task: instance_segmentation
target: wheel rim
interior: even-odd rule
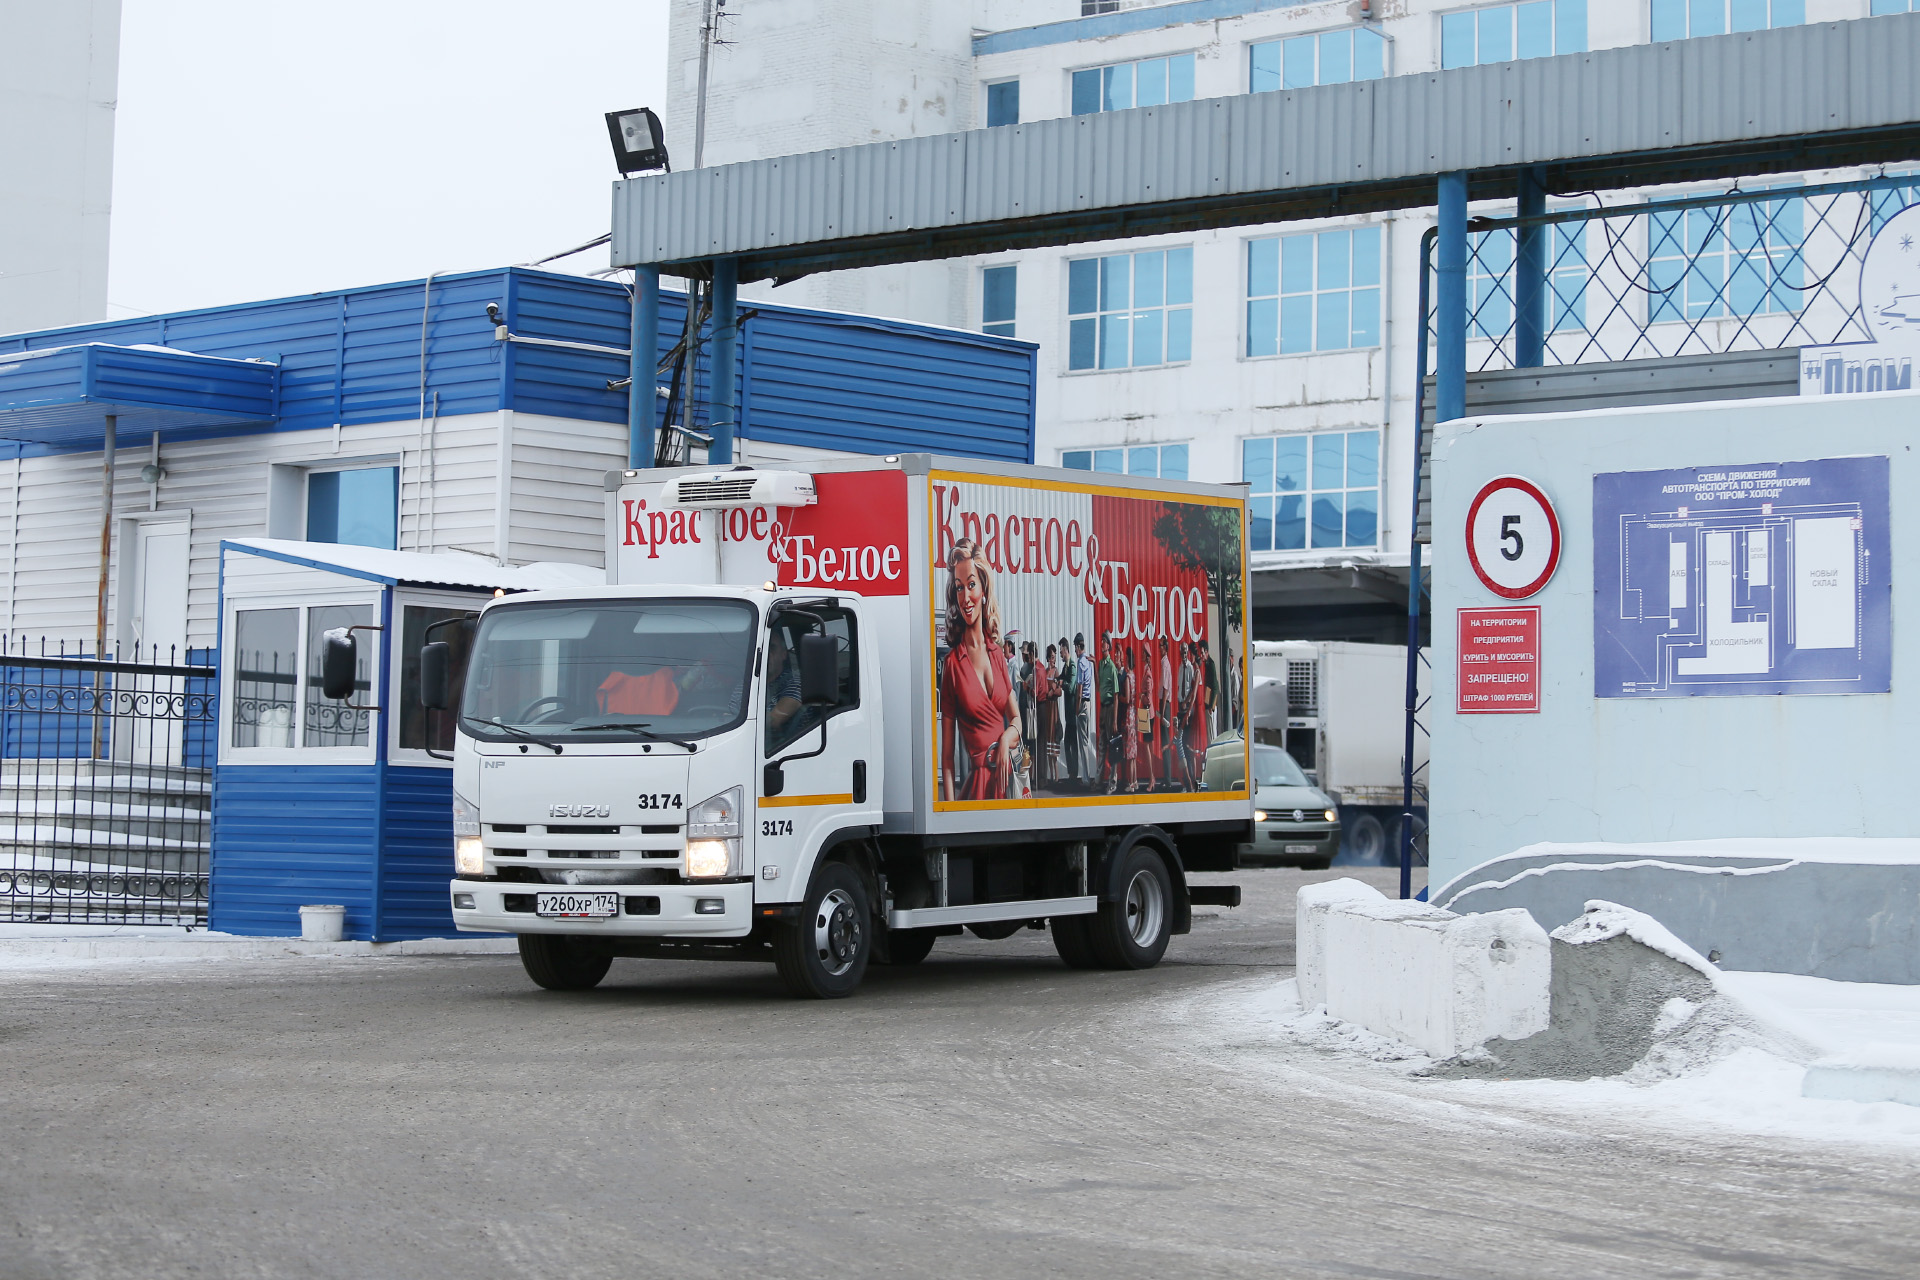
[[[1150,870],[1142,869],[1136,873],[1129,883],[1125,900],[1127,926],[1134,943],[1143,948],[1151,947],[1160,934],[1165,914],[1165,892],[1159,880]]]
[[[816,910],[814,946],[821,964],[828,974],[835,977],[843,975],[853,967],[859,954],[863,935],[863,927],[852,895],[844,889],[834,888],[824,895]]]

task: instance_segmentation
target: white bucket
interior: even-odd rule
[[[303,940],[319,942],[337,942],[343,939],[345,909],[343,905],[304,905],[298,908],[301,921],[301,935]]]

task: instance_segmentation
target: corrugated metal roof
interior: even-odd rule
[[[105,416],[114,415],[128,438],[156,431],[165,436],[271,421],[276,412],[278,368],[271,364],[213,357],[156,347],[128,347],[88,342],[77,345],[0,354],[0,440],[91,450],[102,448]]]
[[[261,538],[223,540],[222,551],[236,551],[392,585],[441,586],[490,591],[497,589],[519,591],[605,585],[605,571],[577,564],[545,563],[516,567],[500,567],[478,557],[456,554],[410,552],[352,545]]]
[[[1474,197],[1509,196],[1516,167],[1543,164],[1555,189],[1595,189],[1920,157],[1920,14],[1906,14],[1535,59],[1356,83],[1140,108],[630,179],[614,184],[613,263],[696,265],[717,256],[739,256],[741,279],[1189,229],[1431,205],[1438,174],[1469,170]]]
[[[444,417],[503,410],[606,423],[627,423],[628,393],[607,387],[628,374],[632,294],[620,283],[511,267],[358,289],[0,337],[0,357],[94,343],[178,348],[180,358],[265,359],[278,369],[278,408],[258,430],[294,430],[414,419],[424,405]],[[1032,458],[1035,344],[978,333],[756,303],[742,341],[741,435],[761,441],[879,453],[925,451],[1022,461]],[[100,448],[100,420],[96,411],[90,437],[0,432],[0,455]],[[514,335],[604,346],[608,353],[498,341],[485,307],[496,302]],[[662,299],[661,356],[677,342],[684,318],[685,296],[667,292]],[[210,418],[168,428],[174,439],[233,432]],[[120,423],[123,434],[156,429],[147,419],[129,416]],[[706,410],[706,353],[696,374],[701,416]],[[947,399],[930,409],[926,387],[942,388]],[[0,410],[11,378],[0,364]]]

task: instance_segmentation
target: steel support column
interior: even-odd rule
[[[1547,312],[1548,290],[1547,272],[1549,227],[1539,224],[1516,227],[1516,248],[1514,272],[1515,326],[1515,368],[1539,367],[1545,363],[1545,343],[1549,321]],[[1543,171],[1535,165],[1521,169],[1518,181],[1517,215],[1523,219],[1544,215],[1547,206]]]
[[[738,416],[738,315],[737,298],[738,264],[732,257],[713,260],[712,277],[713,358],[711,369],[711,398],[709,463],[731,464]]]
[[[1436,304],[1434,314],[1436,358],[1436,424],[1465,416],[1464,398],[1466,365],[1467,307],[1466,273],[1467,259],[1467,205],[1468,175],[1462,171],[1440,176],[1437,195],[1438,237],[1436,248]]]
[[[655,456],[655,422],[659,413],[656,390],[657,380],[660,312],[660,272],[658,266],[635,267],[631,341],[629,396],[629,449],[627,466],[630,470],[652,467]]]

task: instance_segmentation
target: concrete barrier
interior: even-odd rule
[[[1551,953],[1547,933],[1524,911],[1514,910],[1464,916],[1416,902],[1390,900],[1357,881],[1346,880],[1302,889],[1297,910],[1297,962],[1303,1006],[1417,1047],[1434,1057],[1451,1057],[1498,1037],[1522,1039],[1548,1027]]]

